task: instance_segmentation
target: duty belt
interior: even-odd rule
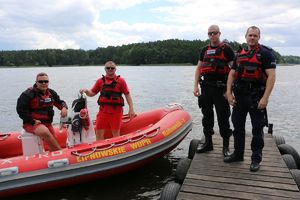
[[[260,93],[261,92],[265,90],[265,86],[261,85],[260,85],[256,83],[246,82],[248,83],[243,82],[241,83],[234,83],[234,89],[239,90],[237,91],[248,92],[255,92],[255,91]]]
[[[200,83],[200,84],[212,86],[221,87],[226,87],[226,83],[225,83],[222,81],[204,81],[206,80],[202,81],[202,83]]]

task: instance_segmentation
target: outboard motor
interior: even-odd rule
[[[82,126],[81,118],[80,118],[79,114],[75,114],[71,122],[71,131],[74,132],[81,132]]]
[[[91,122],[89,115],[88,116],[87,101],[85,95],[80,94],[79,97],[72,102],[72,115],[68,129],[68,136],[67,145],[68,147],[72,147],[77,144],[84,143],[89,143],[89,144],[95,141],[96,139],[93,125]]]
[[[83,94],[79,94],[79,97],[72,102],[72,108],[73,112],[77,112],[76,113],[80,112],[81,109],[87,108],[87,103],[86,98]]]

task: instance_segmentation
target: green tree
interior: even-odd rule
[[[26,65],[31,66],[43,66],[66,65],[99,65],[104,63],[109,60],[113,60],[119,64],[139,65],[146,64],[160,64],[185,63],[197,64],[200,50],[209,43],[209,40],[192,40],[194,41],[187,40],[171,39],[169,40],[157,41],[153,42],[129,44],[127,45],[117,46],[99,47],[94,50],[70,49],[63,50],[59,49],[25,50],[15,51],[1,51],[0,56],[0,66],[22,66]],[[300,64],[300,57],[296,56],[281,56],[279,52],[273,51],[276,57],[277,63],[283,63]],[[246,43],[241,44],[234,41],[232,42],[226,41],[234,50],[236,52],[241,48],[246,46]]]

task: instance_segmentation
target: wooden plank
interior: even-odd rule
[[[195,154],[194,159],[195,161],[204,162],[206,163],[209,162],[209,164],[215,164],[213,163],[219,164],[223,163],[226,165],[229,165],[234,164],[232,163],[224,163],[223,159],[224,159],[223,156],[215,156],[208,154],[210,155],[204,154],[199,155],[198,153],[197,157]],[[265,166],[276,167],[286,168],[286,165],[281,156],[276,159],[276,163],[275,160],[273,163],[272,159],[263,159],[261,163],[261,166]],[[251,158],[249,157],[244,157],[244,159],[243,163],[250,165],[251,161]],[[234,162],[234,163],[238,163],[239,162]],[[239,163],[241,163],[240,161]]]
[[[201,194],[187,193],[183,191],[178,195],[177,200],[231,200],[235,198],[233,198],[227,197],[229,198],[223,197],[219,197],[208,195]]]
[[[288,184],[294,184],[294,181],[291,176],[289,177],[283,177],[269,176],[265,176],[255,173],[238,173],[233,171],[229,172],[227,170],[227,172],[211,170],[207,169],[209,170],[197,170],[199,171],[194,170],[193,173],[194,174],[201,175],[205,175],[213,177],[217,177],[234,178],[242,179],[247,180],[261,181],[276,182]]]
[[[219,167],[226,168],[231,168],[231,170],[239,169],[244,169],[249,171],[250,163],[250,161],[246,161],[229,163],[224,163],[223,161],[213,162],[209,162],[208,160],[202,159],[204,160],[199,159],[199,160],[194,159],[191,164],[191,165],[190,169],[193,170],[193,169],[197,169],[197,166],[204,166],[212,168],[221,168]],[[267,164],[263,162],[261,164],[261,169],[259,170],[260,172],[264,171],[275,172],[284,172],[289,173],[289,171],[287,167],[281,166],[282,167],[274,165],[272,166],[267,166]]]
[[[228,173],[226,172],[231,172],[233,171],[232,168],[225,167],[217,168],[209,166],[204,166],[202,165],[198,166],[192,165],[189,170],[191,174],[198,174],[198,171],[204,171],[209,170],[219,172]],[[289,171],[281,172],[268,171],[264,170],[259,170],[261,176],[279,177],[286,178],[291,178],[291,175]],[[248,170],[247,170],[240,168],[235,168],[234,171],[236,173],[243,173],[247,174],[248,173],[253,174],[253,172],[251,172]]]
[[[295,198],[287,197],[288,198],[282,197],[280,197],[272,196],[268,194],[261,194],[251,193],[244,191],[234,192],[222,189],[210,188],[201,188],[193,186],[187,186],[183,185],[181,189],[181,191],[186,192],[188,192],[196,194],[200,194],[209,195],[217,197],[237,199],[251,200],[255,199],[272,200],[288,200],[295,199]],[[179,194],[178,199],[182,199]],[[296,199],[300,199],[298,198],[296,198]]]
[[[255,186],[272,188],[277,189],[281,189],[293,191],[299,191],[296,185],[297,184],[290,184],[273,182],[261,181],[257,181],[253,180],[232,178],[217,177],[213,177],[205,175],[190,174],[188,173],[186,177],[186,178],[202,180],[203,181],[209,181],[214,180],[215,182],[228,183],[243,185],[250,186]]]
[[[269,147],[269,148],[265,146],[263,149],[263,155],[268,155],[270,157],[278,157],[280,154],[279,149],[276,147]],[[222,147],[224,146],[217,144],[214,143],[213,148],[214,146],[214,150],[209,152],[209,153],[213,153],[220,154],[220,152],[222,156]],[[244,151],[244,155],[250,155],[251,157],[252,151],[250,148],[250,144],[249,143],[249,148],[246,147],[248,146],[247,143]],[[229,148],[229,149],[232,153],[234,151],[234,147],[230,145]]]
[[[265,194],[269,194],[272,196],[281,197],[285,197],[285,198],[289,197],[296,198],[294,199],[300,198],[300,194],[298,191],[278,190],[280,189],[276,190],[270,188],[264,187],[250,186],[240,185],[228,183],[223,183],[211,181],[205,181],[205,182],[193,179],[186,179],[185,182],[185,187],[190,186],[194,186],[199,188],[200,191],[203,188],[212,188],[221,189],[234,192],[245,191],[249,193]]]
[[[263,150],[263,159],[260,170],[257,172],[250,172],[249,168],[251,161],[251,157],[252,153],[251,148],[251,137],[247,133],[246,137],[244,161],[240,162],[226,163],[223,162],[222,147],[222,137],[213,135],[214,150],[209,152],[195,155],[183,184],[180,192],[177,198],[181,200],[186,199],[213,199],[270,199],[275,200],[296,199],[300,199],[300,195],[299,190],[290,173],[271,135],[265,135],[265,146]],[[231,136],[230,147],[231,151],[233,151],[233,139]]]

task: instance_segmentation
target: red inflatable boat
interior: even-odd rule
[[[24,193],[61,186],[61,185],[74,184],[92,179],[101,178],[119,173],[139,167],[158,157],[162,157],[176,147],[192,129],[192,123],[190,115],[182,109],[181,105],[173,104],[162,108],[156,109],[151,111],[140,113],[134,118],[130,120],[124,115],[120,137],[111,138],[111,133],[106,133],[106,139],[102,141],[98,141],[87,143],[76,144],[71,147],[66,147],[67,134],[68,130],[66,127],[61,130],[56,127],[56,136],[60,144],[65,149],[58,151],[51,152],[45,151],[44,153],[24,156],[22,150],[21,134],[17,132],[5,133],[0,133],[0,196],[6,196]]]

